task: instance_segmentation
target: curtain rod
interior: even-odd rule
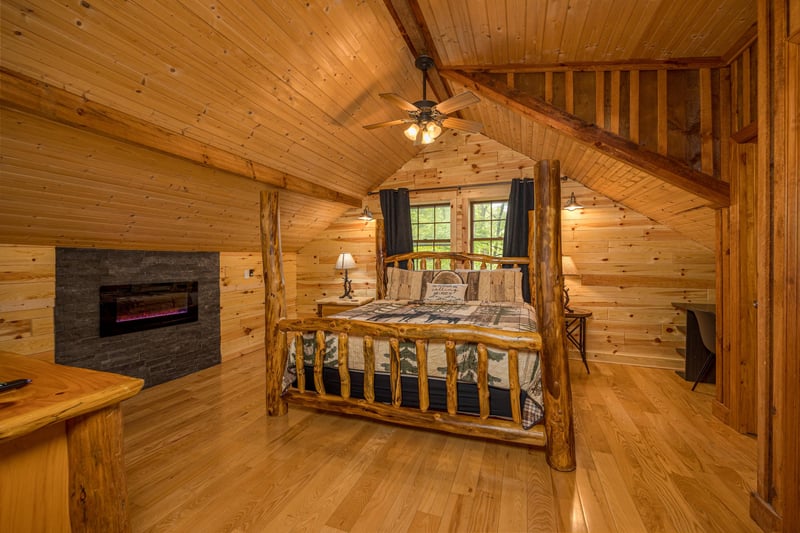
[[[503,185],[511,182],[488,182],[484,183],[481,183],[465,185],[456,185],[424,188],[408,189],[409,192],[424,192],[435,191],[456,190],[460,190],[463,188],[475,188],[491,186]],[[398,189],[380,189],[380,190],[367,192],[368,196],[379,194],[381,190],[396,190]],[[519,178],[523,180],[531,180],[534,178]]]

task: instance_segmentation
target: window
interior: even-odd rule
[[[428,205],[411,206],[411,214],[412,234],[414,251],[450,251],[451,247],[450,234],[450,204],[435,204]]]
[[[493,256],[502,256],[506,217],[508,205],[508,201],[488,201],[471,203],[471,251],[475,253]]]
[[[441,204],[411,206],[411,218],[413,245],[413,251],[435,251],[439,252],[451,250],[451,236],[450,207],[449,203]],[[415,263],[415,268],[419,268],[419,264]],[[443,264],[443,268],[449,268]]]

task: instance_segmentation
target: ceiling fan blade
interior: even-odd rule
[[[395,119],[397,120],[386,121],[363,126],[366,129],[373,129],[383,127],[393,126],[403,124],[410,121],[407,119]]]
[[[436,105],[435,108],[438,112],[446,115],[473,104],[480,102],[480,98],[470,91],[466,91],[450,98]]]
[[[383,93],[379,96],[389,101],[401,109],[410,112],[414,112],[419,111],[419,108],[396,94],[392,93]]]
[[[455,117],[447,117],[442,122],[442,126],[448,128],[475,133],[479,133],[483,130],[483,126],[481,123],[474,121],[462,119]]]

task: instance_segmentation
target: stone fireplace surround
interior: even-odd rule
[[[144,379],[146,387],[174,379],[220,363],[219,254],[204,252],[173,252],[56,248],[55,363],[118,373]],[[100,338],[99,287],[103,285],[189,281],[198,281],[199,319],[195,322]]]

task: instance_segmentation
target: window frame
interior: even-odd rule
[[[505,229],[506,217],[508,209],[508,199],[476,199],[469,202],[469,215],[470,219],[469,228],[469,248],[472,253],[481,253],[475,251],[475,242],[488,242],[490,251],[493,249],[497,250],[497,254],[483,254],[498,257],[502,257],[502,252]],[[490,222],[490,233],[494,236],[487,238],[475,238],[475,228],[476,222]],[[490,204],[490,219],[475,220],[475,206],[480,204]],[[494,218],[494,204],[504,204],[501,217]],[[495,223],[502,222],[502,231],[499,235],[495,234]],[[496,243],[499,242],[499,251],[494,247],[492,243]]]

